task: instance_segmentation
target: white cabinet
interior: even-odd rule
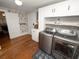
[[[38,9],[41,9],[42,14],[41,12],[42,16],[47,17],[53,17],[62,16],[66,16],[79,15],[79,0],[69,0],[62,2],[51,5],[41,8]]]
[[[55,8],[55,12],[54,16],[67,16],[68,14],[68,5],[66,0],[65,2],[63,2],[56,4]]]
[[[79,0],[70,0],[68,1],[69,9],[69,15],[79,15]]]
[[[68,15],[68,2],[66,1],[63,2],[51,5],[41,8],[39,8],[41,11],[41,15],[45,17],[51,17],[64,16]]]
[[[56,10],[56,6],[54,5],[50,5],[50,9],[49,12],[50,10],[50,15],[47,17],[55,17]]]
[[[61,16],[64,16],[62,15],[67,16],[72,16],[79,15],[79,0],[70,0],[57,4],[59,5],[59,9],[57,6],[58,10],[57,8],[58,11],[57,14]]]
[[[37,29],[32,29],[32,39],[37,42],[39,42],[39,33]]]
[[[79,0],[70,0],[62,2],[56,4],[55,9],[55,14],[53,15],[58,16],[72,16],[79,15]]]
[[[60,3],[52,4],[53,5],[46,6],[41,8],[39,8],[39,29],[44,29],[45,26],[45,23],[44,20],[45,20],[45,17],[62,17],[62,16],[76,16],[76,15],[79,15],[79,0],[67,0],[59,3]],[[58,21],[57,24],[60,24],[60,25],[74,25],[74,26],[78,26],[79,24],[78,24],[79,22],[76,23],[76,22],[75,23],[73,22],[72,23],[71,22],[70,23],[65,22],[64,24],[63,22],[59,23]],[[51,24],[52,23],[52,24],[56,24],[56,22],[46,22],[46,23]],[[71,23],[71,24],[70,24]]]
[[[42,16],[47,17],[53,16],[54,12],[54,8],[53,5],[49,5],[51,6],[42,7],[44,8],[39,8],[40,11]],[[53,8],[52,9],[52,7],[53,7]]]

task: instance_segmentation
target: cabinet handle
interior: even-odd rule
[[[56,8],[52,9],[52,12],[55,13],[55,9]]]
[[[70,9],[70,4],[68,7],[68,12]]]
[[[54,9],[54,14],[55,12],[55,7]]]
[[[53,12],[54,12],[53,8],[52,11]]]

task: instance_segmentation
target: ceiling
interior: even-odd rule
[[[63,1],[65,0],[20,0],[24,3],[23,4],[22,6],[17,6],[14,2],[14,0],[0,0],[0,7],[3,7],[12,9],[16,9],[16,10],[29,12],[34,10],[40,7],[46,6],[47,5],[52,4]]]

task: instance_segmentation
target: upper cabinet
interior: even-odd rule
[[[45,17],[51,17],[62,16],[66,16],[68,12],[68,6],[67,1],[65,1],[63,2],[51,5],[41,8],[39,8],[40,14]]]
[[[64,16],[68,15],[68,6],[67,1],[62,2],[57,4],[55,4],[55,11],[54,16]]]
[[[39,11],[40,16],[42,16],[47,17],[52,15],[53,14],[52,11],[51,6],[45,6],[47,7],[40,8]]]
[[[44,17],[52,17],[65,16],[78,15],[79,15],[79,6],[78,8],[79,4],[79,0],[69,0],[62,2],[51,5],[44,7],[38,9],[41,11],[41,15]]]
[[[69,15],[79,15],[79,0],[70,0],[68,1],[69,9]]]
[[[56,17],[69,16],[79,16],[79,0],[68,0],[58,3],[47,6],[40,8],[39,8],[38,12],[39,10],[39,26],[40,30],[45,28],[45,18],[47,17],[51,18],[49,17]],[[77,22],[73,22],[75,21],[71,22],[72,21],[68,22],[70,23],[62,21],[60,22],[61,21],[56,21],[52,22],[46,21],[46,23],[50,24],[53,23],[51,24],[63,25],[67,25],[78,26],[79,25],[79,21]]]

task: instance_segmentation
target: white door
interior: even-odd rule
[[[6,12],[6,19],[8,27],[10,38],[14,38],[19,36],[21,32],[20,31],[19,19],[18,14],[9,12]]]

